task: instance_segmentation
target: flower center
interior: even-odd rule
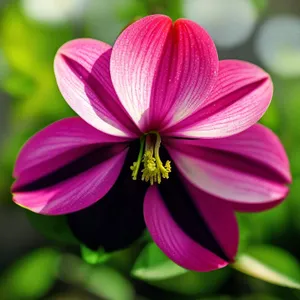
[[[161,139],[159,134],[155,131],[151,131],[140,138],[140,149],[137,160],[133,164],[130,168],[132,171],[132,179],[137,181],[137,178],[141,163],[143,163],[144,168],[141,170],[142,174],[141,179],[146,182],[150,182],[151,186],[152,185],[157,182],[160,185],[162,178],[168,179],[171,171],[171,161],[167,160],[164,165],[162,162],[159,155],[159,150],[161,143]]]

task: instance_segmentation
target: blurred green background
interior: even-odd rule
[[[261,122],[275,131],[280,137],[287,150],[293,174],[293,181],[290,194],[286,202],[271,211],[258,214],[242,214],[238,215],[241,234],[240,253],[248,253],[290,278],[293,282],[300,283],[300,178],[300,132],[299,128],[300,112],[300,0],[94,0],[0,0],[0,242],[0,299],[110,299],[114,300],[187,299],[263,299],[300,299],[300,291],[276,286],[248,276],[229,267],[210,273],[199,273],[189,272],[174,265],[151,243],[142,250],[143,242],[128,249],[109,256],[92,252],[78,245],[69,232],[65,230],[63,218],[38,218],[15,205],[11,200],[10,189],[13,180],[11,175],[16,156],[22,145],[31,135],[54,121],[74,114],[65,102],[57,89],[53,72],[53,58],[58,48],[66,41],[79,37],[92,37],[112,44],[122,29],[135,19],[151,13],[161,13],[169,15],[173,18],[185,17],[193,20],[205,27],[215,40],[221,59],[228,58],[242,59],[256,63],[266,69],[272,76],[275,87],[273,102]]]

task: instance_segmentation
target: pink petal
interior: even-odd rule
[[[119,99],[116,95],[111,81],[109,67],[111,51],[111,46],[99,41],[88,39],[78,39],[66,43],[59,49],[55,58],[54,67],[57,83],[61,92],[65,99],[74,111],[80,115],[84,120],[94,127],[104,132],[115,135],[120,136],[134,137],[138,134],[138,130],[120,103]]]
[[[152,15],[139,20],[124,30],[117,40],[113,48],[111,60],[111,74],[113,83],[120,100],[134,121],[142,131],[146,131],[161,128],[167,124],[174,124],[188,116],[197,109],[210,92],[216,79],[218,68],[218,59],[216,49],[212,40],[205,30],[195,23],[189,20],[179,19],[172,26],[172,21],[169,17],[161,15]]]
[[[239,235],[237,222],[232,204],[221,200],[198,189],[194,187],[186,181],[185,183],[193,199],[195,199],[195,203],[197,207],[203,216],[217,240],[228,257],[232,260],[235,256],[237,252],[238,248],[238,239]]]
[[[290,183],[291,178],[288,161],[284,149],[276,135],[270,130],[261,125],[254,125],[247,130],[236,135],[225,138],[217,139],[201,139],[195,140],[173,139],[167,138],[165,142],[168,151],[177,167],[184,177],[197,187],[211,194],[237,204],[238,209],[253,211],[253,209],[262,210],[272,207],[275,203],[279,203],[288,194],[288,188],[286,184]]]
[[[214,270],[225,266],[229,263],[198,243],[186,234],[174,219],[159,191],[159,187],[151,186],[146,195],[144,205],[144,214],[147,227],[153,239],[156,243],[167,256],[177,264],[190,270],[205,272]],[[188,190],[193,200],[199,214],[205,221],[207,226],[230,260],[232,260],[237,252],[238,238],[238,229],[236,220],[232,208],[230,204],[219,200],[188,185]],[[187,220],[190,216],[186,216]]]
[[[48,214],[62,214],[77,210],[90,205],[100,199],[110,188],[114,183],[121,169],[126,153],[126,145],[118,144],[127,140],[124,138],[108,135],[95,129],[78,117],[74,117],[55,122],[38,133],[29,140],[22,149],[15,164],[14,175],[17,179],[12,188],[14,195],[14,200],[20,205],[37,212]],[[42,179],[43,184],[40,183],[38,188],[24,189],[27,186],[35,186],[34,182],[41,182]],[[96,151],[92,157],[96,157],[95,164],[88,155]],[[76,167],[83,169],[78,174],[74,174]],[[70,168],[70,164],[73,164],[71,171],[67,175],[66,167]],[[80,164],[80,159],[86,157],[86,160]],[[56,178],[49,179],[50,174]],[[45,185],[47,179],[50,183]]]
[[[114,143],[123,142],[127,140],[126,138],[112,136],[95,129],[78,117],[71,117],[55,122],[39,132],[30,139],[23,147],[17,158],[14,169],[13,176],[22,182],[22,184],[35,180],[63,166],[88,152],[96,146],[106,145]]]
[[[85,172],[53,186],[34,191],[16,192],[13,195],[13,200],[19,205],[41,214],[54,215],[65,214],[77,211],[87,207],[98,201],[100,199],[109,191],[117,179],[126,156],[127,150],[123,150],[122,152],[99,164]]]
[[[188,137],[200,137],[215,138],[229,136],[240,132],[255,124],[262,116],[268,107],[272,97],[273,89],[272,82],[268,74],[258,67],[250,63],[236,60],[225,60],[220,62],[218,79],[211,94],[201,105],[201,109],[178,124],[166,130],[164,134]]]

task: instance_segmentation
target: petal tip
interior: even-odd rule
[[[19,200],[16,199],[17,195],[18,194],[14,193],[12,194],[13,198],[12,198],[14,203],[18,205],[20,207],[30,211],[34,211],[28,207],[24,205],[17,201]]]

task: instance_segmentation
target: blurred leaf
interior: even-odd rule
[[[262,212],[256,213],[248,213],[250,214],[242,213],[238,213],[239,225],[242,221],[243,230],[246,231],[248,241],[257,242],[269,242],[273,240],[277,237],[281,237],[288,228],[289,218],[289,209],[287,201],[285,201],[278,206],[270,210]]]
[[[97,39],[104,41],[110,44],[113,44],[117,37],[125,26],[136,16],[134,11],[132,11],[132,6],[136,3],[143,6],[143,2],[139,1],[131,0],[110,0],[109,2],[106,0],[90,0],[89,4],[87,8],[84,20],[85,24],[85,29],[88,36]]]
[[[261,294],[252,294],[250,295],[244,295],[236,299],[239,300],[257,300],[259,299],[264,300],[278,300],[280,299],[271,295]]]
[[[6,77],[9,72],[9,67],[8,63],[3,54],[3,52],[1,48],[0,49],[0,71],[1,69],[0,76],[0,85],[4,77]],[[0,0],[0,4],[1,2],[1,0]]]
[[[187,270],[180,267],[170,260],[158,247],[155,243],[149,243],[143,250],[140,254],[132,270],[132,275],[140,279],[145,280],[161,280],[169,278],[188,272]]]
[[[11,3],[4,12],[1,21],[1,43],[7,60],[11,67],[34,78],[39,78],[39,74],[42,72],[46,65],[52,65],[53,59],[58,47],[68,40],[72,38],[72,32],[69,26],[53,27],[36,23],[22,15],[20,8],[15,3]]]
[[[129,274],[130,273],[135,262],[141,251],[141,245],[138,241],[128,248],[122,250],[116,251],[111,253],[108,264],[114,268],[118,269],[119,270],[123,273]]]
[[[221,296],[210,297],[198,299],[196,300],[278,300],[280,299],[273,296],[265,294],[248,294],[250,295],[245,295],[238,297],[232,297],[227,295]]]
[[[166,0],[166,6],[165,13],[169,16],[174,20],[175,20],[182,17],[182,1],[186,1],[184,0],[174,0],[170,1]]]
[[[300,203],[299,199],[300,191],[300,177],[295,177],[297,178],[293,178],[293,182],[290,188],[290,192],[288,196],[286,201],[289,206],[290,210],[290,217],[292,221],[292,227],[297,230],[293,231],[296,232],[300,233],[300,217],[299,219],[300,211]],[[300,154],[299,157],[300,159]]]
[[[10,74],[6,79],[2,81],[2,87],[6,92],[15,97],[22,97],[32,93],[33,92],[35,88],[35,84],[32,78],[31,78],[21,73],[15,72]]]
[[[1,94],[1,91],[0,93],[0,154],[2,151],[2,147],[6,144],[7,140],[7,135],[9,131],[9,118],[12,106],[11,99],[5,95]]]
[[[180,267],[173,262],[157,247],[155,243],[149,243],[143,250],[140,254],[136,262],[133,267],[132,271],[132,275],[140,279],[145,280],[162,280],[167,278],[171,278],[178,275],[188,272],[187,270]]]
[[[83,245],[81,245],[81,254],[84,261],[90,264],[99,264],[105,262],[110,256],[110,254],[106,253],[105,252],[103,249],[97,250],[99,251],[94,251],[88,248]]]
[[[219,296],[221,295],[217,296],[215,296],[202,298],[202,297],[199,299],[196,300],[236,300],[236,298],[232,298],[231,296],[223,295]]]
[[[239,238],[238,253],[240,253],[244,252],[244,250],[248,248],[249,243],[251,235],[251,228],[249,220],[246,218],[244,217],[247,215],[243,214],[236,213],[237,221],[238,219],[239,234]]]
[[[280,125],[280,137],[287,149],[294,149],[294,140],[300,138],[300,132],[295,124],[297,124],[299,120],[300,116],[300,103],[299,99],[300,95],[300,87],[298,78],[294,79],[290,79],[282,80],[277,76],[272,76],[275,88],[274,93],[274,99],[278,108]]]
[[[280,125],[280,116],[279,109],[277,105],[276,101],[272,101],[266,112],[261,119],[260,122],[264,125],[268,127],[274,131],[276,131],[279,129]]]
[[[150,0],[146,2],[148,6],[147,9],[147,13],[150,14],[155,14],[160,13],[165,14],[169,16],[174,20],[178,19],[178,18],[182,17],[182,8],[181,3],[182,5],[182,0],[171,0],[173,1],[165,0]]]
[[[202,273],[189,271],[181,275],[163,280],[159,281],[147,281],[152,285],[156,286],[165,290],[170,291],[181,294],[188,295],[207,294],[212,293],[217,291],[220,287],[228,278],[231,270],[228,268],[224,268],[215,271]]]
[[[0,298],[4,300],[9,299],[13,300],[30,299],[39,299],[48,292],[54,283],[59,266],[60,256],[57,252],[49,248],[42,248],[30,253],[12,265],[3,275],[0,279]]]
[[[5,57],[9,64],[12,70],[7,79],[3,80],[3,86],[8,93],[21,98],[15,108],[13,124],[19,123],[25,120],[27,122],[38,116],[40,118],[46,115],[54,120],[64,117],[70,114],[71,110],[65,102],[59,92],[56,83],[53,70],[53,63],[55,54],[59,47],[67,41],[73,38],[72,28],[68,25],[52,27],[38,23],[26,18],[22,13],[18,5],[13,3],[6,8],[1,19],[1,44]]]
[[[284,286],[292,288],[300,289],[300,267],[296,259],[290,254],[282,249],[271,246],[264,245],[253,247],[248,249],[247,252],[239,255],[235,263],[230,266],[241,272],[246,274],[260,279],[277,285]]]
[[[294,178],[296,177],[300,177],[300,149],[297,147],[292,146],[290,150],[289,148],[289,158],[291,167],[291,171]],[[292,184],[292,188],[294,185],[295,184]]]
[[[59,276],[62,280],[77,287],[81,287],[99,297],[101,298],[112,300],[130,300],[135,299],[133,287],[131,285],[123,276],[113,269],[104,265],[90,265],[84,262],[77,257],[72,255],[64,255],[62,259],[62,263]]]
[[[215,296],[202,298],[202,297],[199,299],[196,300],[234,300],[232,299],[236,300],[236,298],[233,298],[229,296],[225,295],[223,296]]]
[[[19,100],[18,104],[15,108],[13,116],[14,125],[23,121],[27,122],[35,118],[41,119],[44,115],[50,120],[54,121],[67,116],[74,115],[74,113],[63,98],[60,93],[57,87],[52,69],[46,68],[41,76],[40,81],[36,81],[35,89],[31,93]]]
[[[92,298],[91,299],[91,295],[85,292],[78,291],[76,288],[72,288],[75,290],[69,289],[71,290],[66,291],[51,295],[43,300],[106,300],[108,299],[100,298],[95,299],[94,297]]]
[[[269,0],[252,0],[253,5],[256,7],[257,11],[261,13],[261,12],[265,11],[265,10],[268,6],[269,4]]]
[[[30,211],[26,211],[28,219],[33,226],[41,233],[46,237],[53,240],[63,243],[70,244],[77,244],[79,243],[72,233],[67,223],[66,216],[51,216],[38,214]]]
[[[131,22],[131,20],[137,19],[137,17],[142,17],[147,15],[147,12],[146,5],[145,1],[133,0],[128,0],[122,1],[118,0],[117,4],[115,7],[115,13],[118,18],[126,23]]]
[[[90,292],[92,292],[97,295],[101,296],[101,295],[107,299],[114,300],[130,300],[134,299],[134,291],[132,287],[128,281],[120,274],[116,271],[108,267],[102,266],[101,268],[99,267],[92,269],[88,276],[86,280],[86,286]]]
[[[137,260],[132,271],[133,276],[146,281],[150,284],[166,290],[182,294],[193,295],[200,293],[207,293],[215,290],[226,280],[229,270],[230,269],[223,269],[207,273],[192,272],[182,268],[173,262],[153,243],[151,243],[144,248]]]

